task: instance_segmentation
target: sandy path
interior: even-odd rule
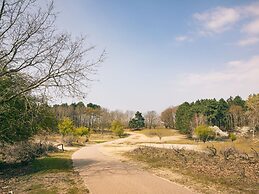
[[[78,170],[90,192],[94,194],[153,194],[153,193],[158,194],[185,194],[194,193],[189,190],[179,185],[158,177],[144,170],[139,168],[135,165],[120,161],[118,157],[111,152],[113,145],[115,148],[119,145],[121,146],[123,142],[130,141],[131,138],[136,139],[136,135],[133,135],[127,138],[121,139],[106,143],[90,145],[81,149],[74,153],[72,157],[74,166],[76,170]]]

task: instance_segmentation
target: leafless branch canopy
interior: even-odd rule
[[[36,89],[47,90],[53,87],[64,94],[84,96],[84,90],[89,80],[89,75],[93,73],[97,64],[103,61],[104,55],[104,51],[97,60],[90,59],[86,59],[87,54],[95,48],[92,46],[85,48],[85,42],[84,38],[72,39],[71,35],[64,33],[58,33],[54,25],[56,17],[53,8],[53,0],[44,8],[39,7],[36,0],[0,0],[0,79],[7,77],[11,77],[18,74],[25,76],[29,80],[29,84],[21,85],[15,95],[7,96],[9,98],[1,97],[0,102],[8,101],[24,93],[33,91]]]

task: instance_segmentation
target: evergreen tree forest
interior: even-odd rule
[[[195,128],[201,125],[218,126],[221,130],[228,131],[232,131],[238,127],[250,126],[256,130],[258,127],[258,121],[255,119],[258,111],[258,95],[250,95],[247,101],[243,100],[240,96],[231,97],[226,100],[222,98],[220,100],[212,99],[206,99],[198,100],[194,102],[190,103],[186,102],[178,106],[176,113],[175,124],[177,129],[181,131],[182,133],[191,134]],[[252,100],[253,105],[249,104]],[[251,108],[254,107],[254,109]]]

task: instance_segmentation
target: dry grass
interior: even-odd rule
[[[254,152],[251,148],[255,149],[258,153],[259,151],[259,139],[256,139],[254,140],[250,138],[249,139],[240,137],[236,141],[232,142],[229,140],[218,142],[210,142],[202,143],[200,144],[203,149],[205,149],[209,146],[211,146],[213,145],[216,149],[221,150],[225,150],[226,148],[233,147],[241,152],[252,153]]]
[[[227,139],[223,141],[212,141],[206,142],[204,143],[200,141],[198,142],[191,139],[188,139],[187,137],[177,140],[167,141],[163,143],[174,144],[180,144],[197,145],[201,147],[201,148],[205,150],[208,146],[214,146],[216,149],[221,150],[225,150],[226,148],[233,147],[241,152],[251,153],[255,152],[250,148],[252,148],[259,152],[259,138],[252,139],[250,136],[250,138],[238,137],[236,141],[232,142],[231,140]]]
[[[191,139],[189,139],[186,137],[184,138],[182,138],[178,140],[174,140],[166,141],[163,143],[174,144],[183,144],[194,145],[198,145],[202,143],[195,141]]]
[[[139,131],[135,131],[138,133],[146,135],[148,137],[153,137],[158,136],[158,135],[162,137],[171,136],[175,135],[178,132],[174,131],[176,130],[163,128],[159,128],[157,129],[143,129]]]
[[[112,133],[102,133],[104,134],[98,133],[92,133],[89,139],[90,144],[91,143],[101,143],[114,140],[120,138]]]
[[[92,132],[90,135],[89,142],[87,143],[101,143],[114,140],[119,138],[119,137],[115,135],[110,131],[105,130],[104,133],[98,132]],[[51,142],[55,144],[62,143],[62,137],[61,135],[53,134],[52,135],[48,135],[43,137],[39,137],[35,139],[43,139],[46,141]],[[74,139],[78,140],[73,142],[73,146],[77,147],[78,146],[84,146],[86,142],[85,143],[86,137],[77,137]]]
[[[184,150],[164,149],[159,148],[143,147],[128,153],[127,155],[132,159],[146,163],[153,169],[161,170],[162,169],[166,169],[171,172],[180,174],[184,178],[180,178],[179,183],[187,183],[180,180],[191,180],[193,185],[200,185],[199,191],[206,193],[215,193],[215,187],[217,192],[236,193],[256,193],[259,188],[258,180],[259,164],[259,159],[256,155],[248,157],[247,156],[234,151],[231,149],[228,155],[219,152],[214,156],[211,154],[200,152],[188,151]]]
[[[73,152],[68,150],[67,152],[53,153],[45,157],[40,158],[26,165],[7,166],[1,169],[0,182],[0,193],[7,193],[11,191],[15,193],[19,193],[42,194],[59,194],[68,193],[81,194],[89,192],[83,185],[83,181],[79,177],[78,173],[73,170],[71,156]]]

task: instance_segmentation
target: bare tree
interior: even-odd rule
[[[249,124],[252,130],[253,134],[253,138],[255,137],[255,133],[259,128],[259,94],[252,94],[254,95],[249,95],[249,96],[246,102],[246,105],[248,109],[246,114],[247,114],[249,120]]]
[[[149,111],[145,114],[144,118],[145,116],[145,122],[147,126],[147,128],[152,129],[150,128],[155,128],[157,125],[158,120],[158,116],[156,112],[157,111]]]
[[[175,119],[177,107],[170,107],[166,109],[162,112],[160,117],[166,128],[174,128],[175,126]]]
[[[84,96],[84,92],[90,79],[89,75],[94,73],[97,64],[103,61],[104,56],[104,52],[95,60],[89,58],[88,53],[94,49],[93,45],[85,48],[86,44],[84,38],[72,39],[71,35],[64,33],[58,33],[55,24],[56,15],[53,8],[53,1],[49,1],[44,9],[37,4],[37,0],[0,0],[0,79],[4,79],[7,77],[21,76],[28,81],[27,84],[20,84],[19,87],[9,88],[10,91],[17,90],[15,93],[6,91],[6,95],[0,96],[0,104],[9,101],[18,96],[25,93],[37,90],[42,91],[50,91],[52,87],[57,91],[62,92],[63,95]]]

